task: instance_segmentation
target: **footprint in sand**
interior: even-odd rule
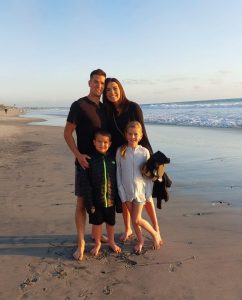
[[[30,286],[37,282],[39,279],[40,275],[37,273],[36,273],[30,278],[28,277],[25,281],[20,284],[20,288],[23,290],[25,287]]]
[[[111,288],[109,286],[105,286],[103,290],[103,293],[106,295],[110,295],[111,293]]]
[[[211,215],[215,213],[212,212],[198,212],[198,213],[184,214],[183,215],[184,217],[199,216]]]

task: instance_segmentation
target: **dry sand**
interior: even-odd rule
[[[1,229],[0,250],[1,279],[0,284],[0,299],[190,299],[227,299],[231,300],[242,299],[242,212],[227,203],[208,203],[195,199],[181,198],[171,189],[170,201],[165,203],[162,210],[157,210],[160,226],[165,243],[160,251],[151,251],[151,242],[146,234],[146,242],[144,254],[137,256],[132,253],[134,239],[122,246],[124,252],[120,255],[112,254],[104,244],[102,254],[97,258],[91,257],[88,252],[92,246],[90,235],[90,225],[87,224],[86,235],[87,248],[84,261],[78,263],[71,258],[75,247],[75,228],[74,221],[75,197],[73,193],[74,185],[74,161],[63,139],[63,129],[59,127],[27,126],[24,118],[0,116],[0,225]],[[116,237],[123,231],[122,218],[117,216]]]

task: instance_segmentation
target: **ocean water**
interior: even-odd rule
[[[192,197],[193,200],[201,199],[210,203],[215,202],[227,203],[232,205],[232,207],[238,207],[242,209],[242,147],[242,130],[233,128],[219,128],[172,126],[147,124],[146,128],[148,136],[154,151],[160,150],[170,158],[170,164],[166,165],[167,173],[171,178],[173,182],[171,193],[180,196],[185,196]]]
[[[171,163],[167,167],[167,172],[173,181],[171,192],[171,199],[173,194],[187,196],[197,199],[202,199],[209,202],[228,203],[233,206],[242,208],[242,156],[241,152],[242,146],[242,99],[226,99],[222,100],[187,102],[148,104],[141,105],[143,111],[148,135],[154,151],[160,150],[167,155],[171,159]],[[27,112],[28,117],[40,118],[44,120],[43,122],[37,122],[31,123],[38,125],[65,126],[66,118],[70,107],[53,107],[51,108],[29,108]]]
[[[214,100],[200,101],[184,102],[166,103],[146,104],[142,104],[141,107],[143,111],[145,123],[154,124],[180,126],[205,127],[218,128],[242,128],[242,98],[240,99],[232,99]],[[44,119],[46,121],[34,123],[37,125],[65,126],[66,118],[70,107],[55,107],[45,108],[47,107],[39,108],[33,107],[31,108],[27,108],[27,115],[25,116]]]

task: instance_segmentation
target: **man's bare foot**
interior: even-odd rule
[[[134,250],[135,254],[141,254],[142,252],[143,247],[143,243],[142,242],[139,242],[134,246]]]
[[[101,248],[101,243],[100,241],[97,245],[96,243],[93,249],[91,249],[90,253],[94,256],[98,256],[100,248]]]
[[[129,240],[132,236],[132,231],[130,230],[131,231],[124,232],[119,238],[119,239],[121,242],[125,242]]]
[[[84,255],[85,246],[85,242],[83,241],[81,245],[79,245],[75,252],[73,254],[73,258],[78,261],[81,261],[83,259]]]
[[[122,251],[122,250],[117,244],[113,243],[112,243],[108,245],[110,246],[110,247],[113,251],[113,252],[117,253],[121,253]]]

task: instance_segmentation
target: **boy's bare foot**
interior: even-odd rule
[[[91,249],[90,253],[94,256],[98,256],[100,248],[101,248],[101,242],[97,244],[96,243],[93,249]]]
[[[73,254],[73,258],[78,261],[81,261],[83,259],[85,247],[85,242],[83,241],[81,245],[79,245],[75,252]]]
[[[124,232],[119,238],[120,241],[123,242],[128,241],[132,236],[132,231],[130,230],[131,231]]]
[[[117,253],[121,253],[122,251],[122,250],[117,244],[113,243],[114,244],[109,244],[110,248],[114,251],[113,252]]]
[[[135,254],[141,254],[143,247],[143,243],[139,242],[134,246],[134,250]]]

